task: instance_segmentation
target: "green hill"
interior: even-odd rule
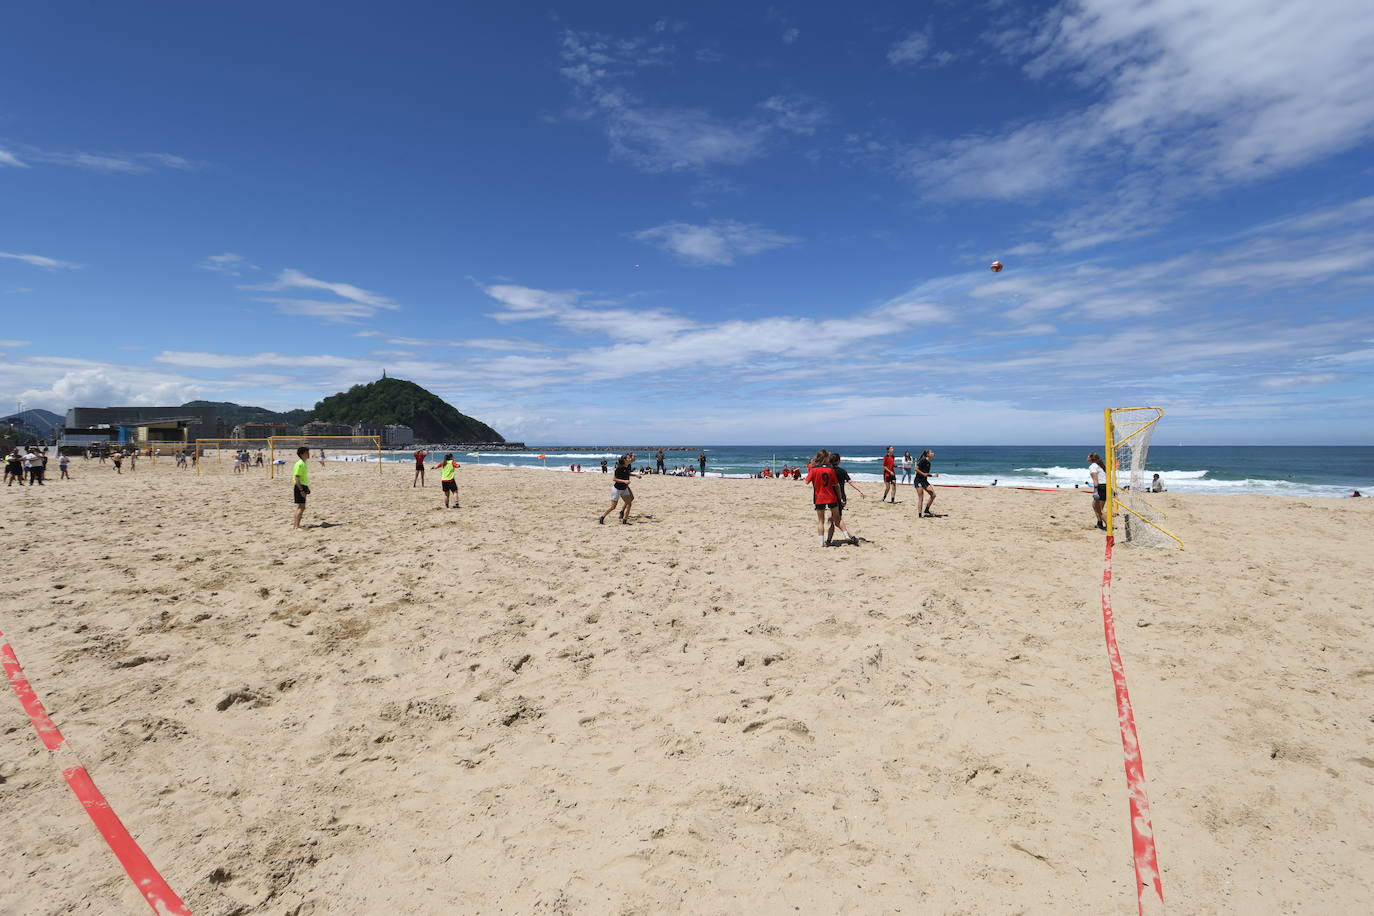
[[[259,407],[241,405],[230,402],[216,402],[201,400],[196,400],[180,405],[192,412],[207,412],[223,421],[229,427],[247,423],[284,423],[298,426],[312,419],[310,411],[303,409],[278,412]]]
[[[464,414],[437,396],[413,382],[392,378],[384,378],[371,383],[354,386],[347,391],[324,398],[314,406],[313,419],[339,423],[356,423],[401,424],[413,428],[417,441],[438,443],[485,442],[505,442],[504,437],[484,423]]]

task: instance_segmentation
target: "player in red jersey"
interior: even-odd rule
[[[895,498],[897,491],[897,480],[895,466],[894,446],[888,445],[882,464],[883,472],[884,489],[879,501],[889,501],[895,504]]]
[[[424,486],[426,451],[421,448],[414,451],[415,467],[415,472],[413,478],[412,487],[416,486],[417,482],[420,486]]]
[[[827,466],[828,451],[822,449],[815,456],[806,476],[806,481],[813,486],[813,502],[817,520],[817,529],[818,541],[821,546],[826,546],[826,516],[829,512],[831,525],[837,528],[841,526],[840,504],[837,489],[837,478],[833,470]]]

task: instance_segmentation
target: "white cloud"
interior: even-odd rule
[[[796,42],[801,34],[799,28],[793,27],[785,30],[782,34],[781,39],[784,44],[790,45]]]
[[[12,153],[4,149],[0,149],[0,166],[18,168],[28,168],[29,166]]]
[[[9,259],[21,261],[30,265],[48,270],[69,269],[80,269],[80,265],[34,254],[20,254],[0,252],[0,259]]]
[[[19,339],[0,339],[0,347],[14,348],[27,346],[31,345],[31,341]]]
[[[1340,381],[1342,377],[1334,373],[1318,373],[1305,375],[1276,376],[1259,380],[1257,384],[1261,387],[1268,389],[1283,389],[1302,386],[1328,384]]]
[[[64,362],[86,364],[85,368],[64,368],[59,360],[30,360],[18,368],[31,386],[19,392],[19,397],[26,403],[60,412],[72,406],[153,405],[175,405],[194,399],[211,387],[194,380],[160,371],[77,360]],[[44,379],[35,386],[34,379]]]
[[[106,154],[83,152],[54,152],[25,148],[24,156],[31,161],[108,173],[127,174],[143,174],[162,168],[181,170],[192,170],[198,165],[184,157],[163,153]]]
[[[559,72],[571,83],[581,107],[577,117],[600,122],[616,156],[647,172],[700,171],[712,166],[744,163],[762,155],[779,132],[810,134],[824,117],[817,103],[800,97],[775,96],[760,103],[758,115],[725,119],[700,108],[680,106],[657,106],[646,103],[624,86],[628,76],[639,69],[667,64],[673,49],[641,39],[614,39],[600,34],[568,31],[564,36],[561,53],[564,65]]]
[[[208,256],[196,266],[202,269],[238,277],[243,270],[259,270],[257,266],[249,262],[241,255],[229,252],[220,254]]]
[[[634,233],[634,239],[652,244],[691,264],[710,266],[730,265],[736,258],[796,244],[798,239],[759,226],[728,220],[715,220],[706,225],[697,225],[679,222],[666,224]]]
[[[1074,214],[1059,241],[1080,247],[1155,229],[1176,203],[1211,189],[1262,178],[1347,150],[1374,134],[1374,21],[1364,0],[1330,0],[1301,6],[1282,0],[1163,0],[1153,3],[1121,3],[1114,0],[1070,0],[1048,14],[1036,36],[1017,49],[1034,55],[1026,67],[1031,76],[1075,79],[1097,99],[1053,120],[1015,124],[997,133],[967,136],[912,157],[912,174],[931,195],[1007,200],[1063,191],[1103,202]]]
[[[301,289],[331,292],[344,301],[289,298],[265,297],[258,300],[275,304],[282,313],[322,318],[331,321],[344,321],[374,317],[381,310],[399,310],[400,306],[384,296],[348,283],[319,280],[294,269],[284,269],[271,283],[243,285],[238,288],[245,290],[271,292]]]
[[[918,63],[926,57],[931,47],[931,40],[928,34],[922,31],[914,31],[891,47],[887,54],[887,58],[890,63],[897,66]]]

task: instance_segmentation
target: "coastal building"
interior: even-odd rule
[[[232,439],[263,439],[276,436],[281,437],[301,436],[301,428],[282,423],[245,423],[234,427],[232,431]]]
[[[376,436],[384,442],[385,427],[381,424],[377,423],[356,422],[352,428],[351,435],[358,436]]]
[[[188,414],[181,407],[126,407],[82,408],[68,409],[62,434],[58,441],[59,448],[80,448],[119,445],[143,449],[150,448],[175,451],[186,447],[197,438],[212,438],[211,434],[201,436],[198,432],[207,428],[206,417],[200,414]]]
[[[349,437],[355,434],[352,426],[345,424],[330,423],[317,420],[305,424],[301,430],[301,434],[308,437],[319,436],[338,436]]]
[[[386,446],[407,447],[414,444],[415,440],[413,429],[407,426],[398,424],[389,424],[384,427],[384,436],[383,441]]]

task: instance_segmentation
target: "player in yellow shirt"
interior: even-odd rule
[[[298,459],[293,468],[292,480],[293,484],[293,499],[296,506],[294,518],[294,528],[301,529],[301,521],[306,507],[307,497],[310,493],[308,464],[309,454],[309,447],[302,446],[297,449]]]
[[[460,508],[457,485],[455,478],[455,472],[458,466],[455,462],[453,453],[447,453],[442,461],[434,467],[440,471],[441,487],[444,498],[444,508],[450,508],[450,494],[452,494],[453,503],[452,508]]]

